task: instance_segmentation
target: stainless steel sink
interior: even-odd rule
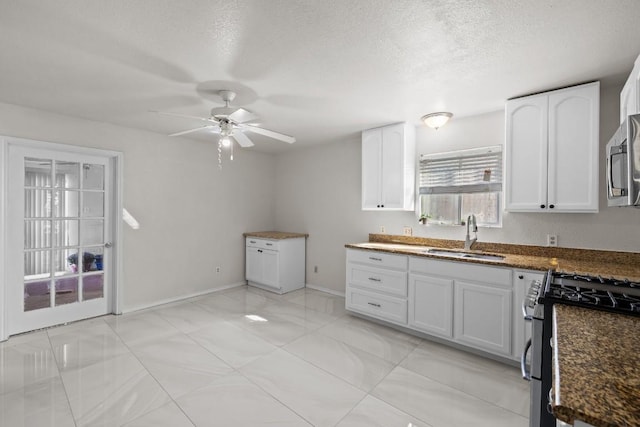
[[[490,261],[503,261],[505,257],[501,255],[486,254],[480,253],[463,252],[443,249],[438,249],[432,248],[427,250],[423,252],[430,255],[439,256],[452,258],[465,259],[472,259]]]

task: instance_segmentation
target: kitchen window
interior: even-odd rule
[[[419,212],[420,222],[424,224],[461,225],[471,213],[475,214],[478,225],[488,227],[500,227],[502,219],[501,212],[503,165],[501,145],[482,148],[435,154],[421,155],[419,169]]]

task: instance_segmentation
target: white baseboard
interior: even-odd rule
[[[176,297],[155,301],[151,303],[146,304],[142,304],[130,307],[126,307],[121,314],[134,312],[159,306],[180,301],[213,293],[246,285],[245,281],[219,287],[218,288],[212,289],[207,290],[185,295],[181,295]]]
[[[336,291],[336,290],[324,287],[311,284],[307,283],[305,288],[307,288],[323,292],[342,297],[345,297],[345,292]]]

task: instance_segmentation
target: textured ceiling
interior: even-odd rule
[[[451,0],[447,1],[377,0],[257,0],[253,1],[171,0],[9,0],[0,2],[0,101],[166,134],[202,125],[199,121],[155,115],[149,109],[203,116],[221,103],[214,91],[231,88],[239,93],[232,105],[245,107],[260,116],[262,126],[293,135],[300,146],[340,140],[357,135],[363,129],[400,121],[419,123],[419,116],[438,110],[452,111],[457,118],[500,109],[510,97],[598,79],[605,84],[623,81],[640,51],[640,1],[636,0]],[[254,136],[258,146],[250,149],[273,152],[289,148],[288,144]],[[209,140],[212,136],[205,133],[187,136],[199,140]]]

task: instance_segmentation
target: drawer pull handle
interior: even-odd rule
[[[256,242],[257,241],[251,240],[250,239],[250,243],[255,244]]]
[[[368,302],[368,306],[369,305],[380,308],[381,306],[381,305],[376,303]]]
[[[273,246],[273,244],[271,243],[266,243],[266,246]]]
[[[375,261],[380,261],[381,263],[382,259],[381,258],[373,257],[369,257],[369,259]]]
[[[378,278],[369,277],[368,280],[376,282],[381,282],[382,280]]]

